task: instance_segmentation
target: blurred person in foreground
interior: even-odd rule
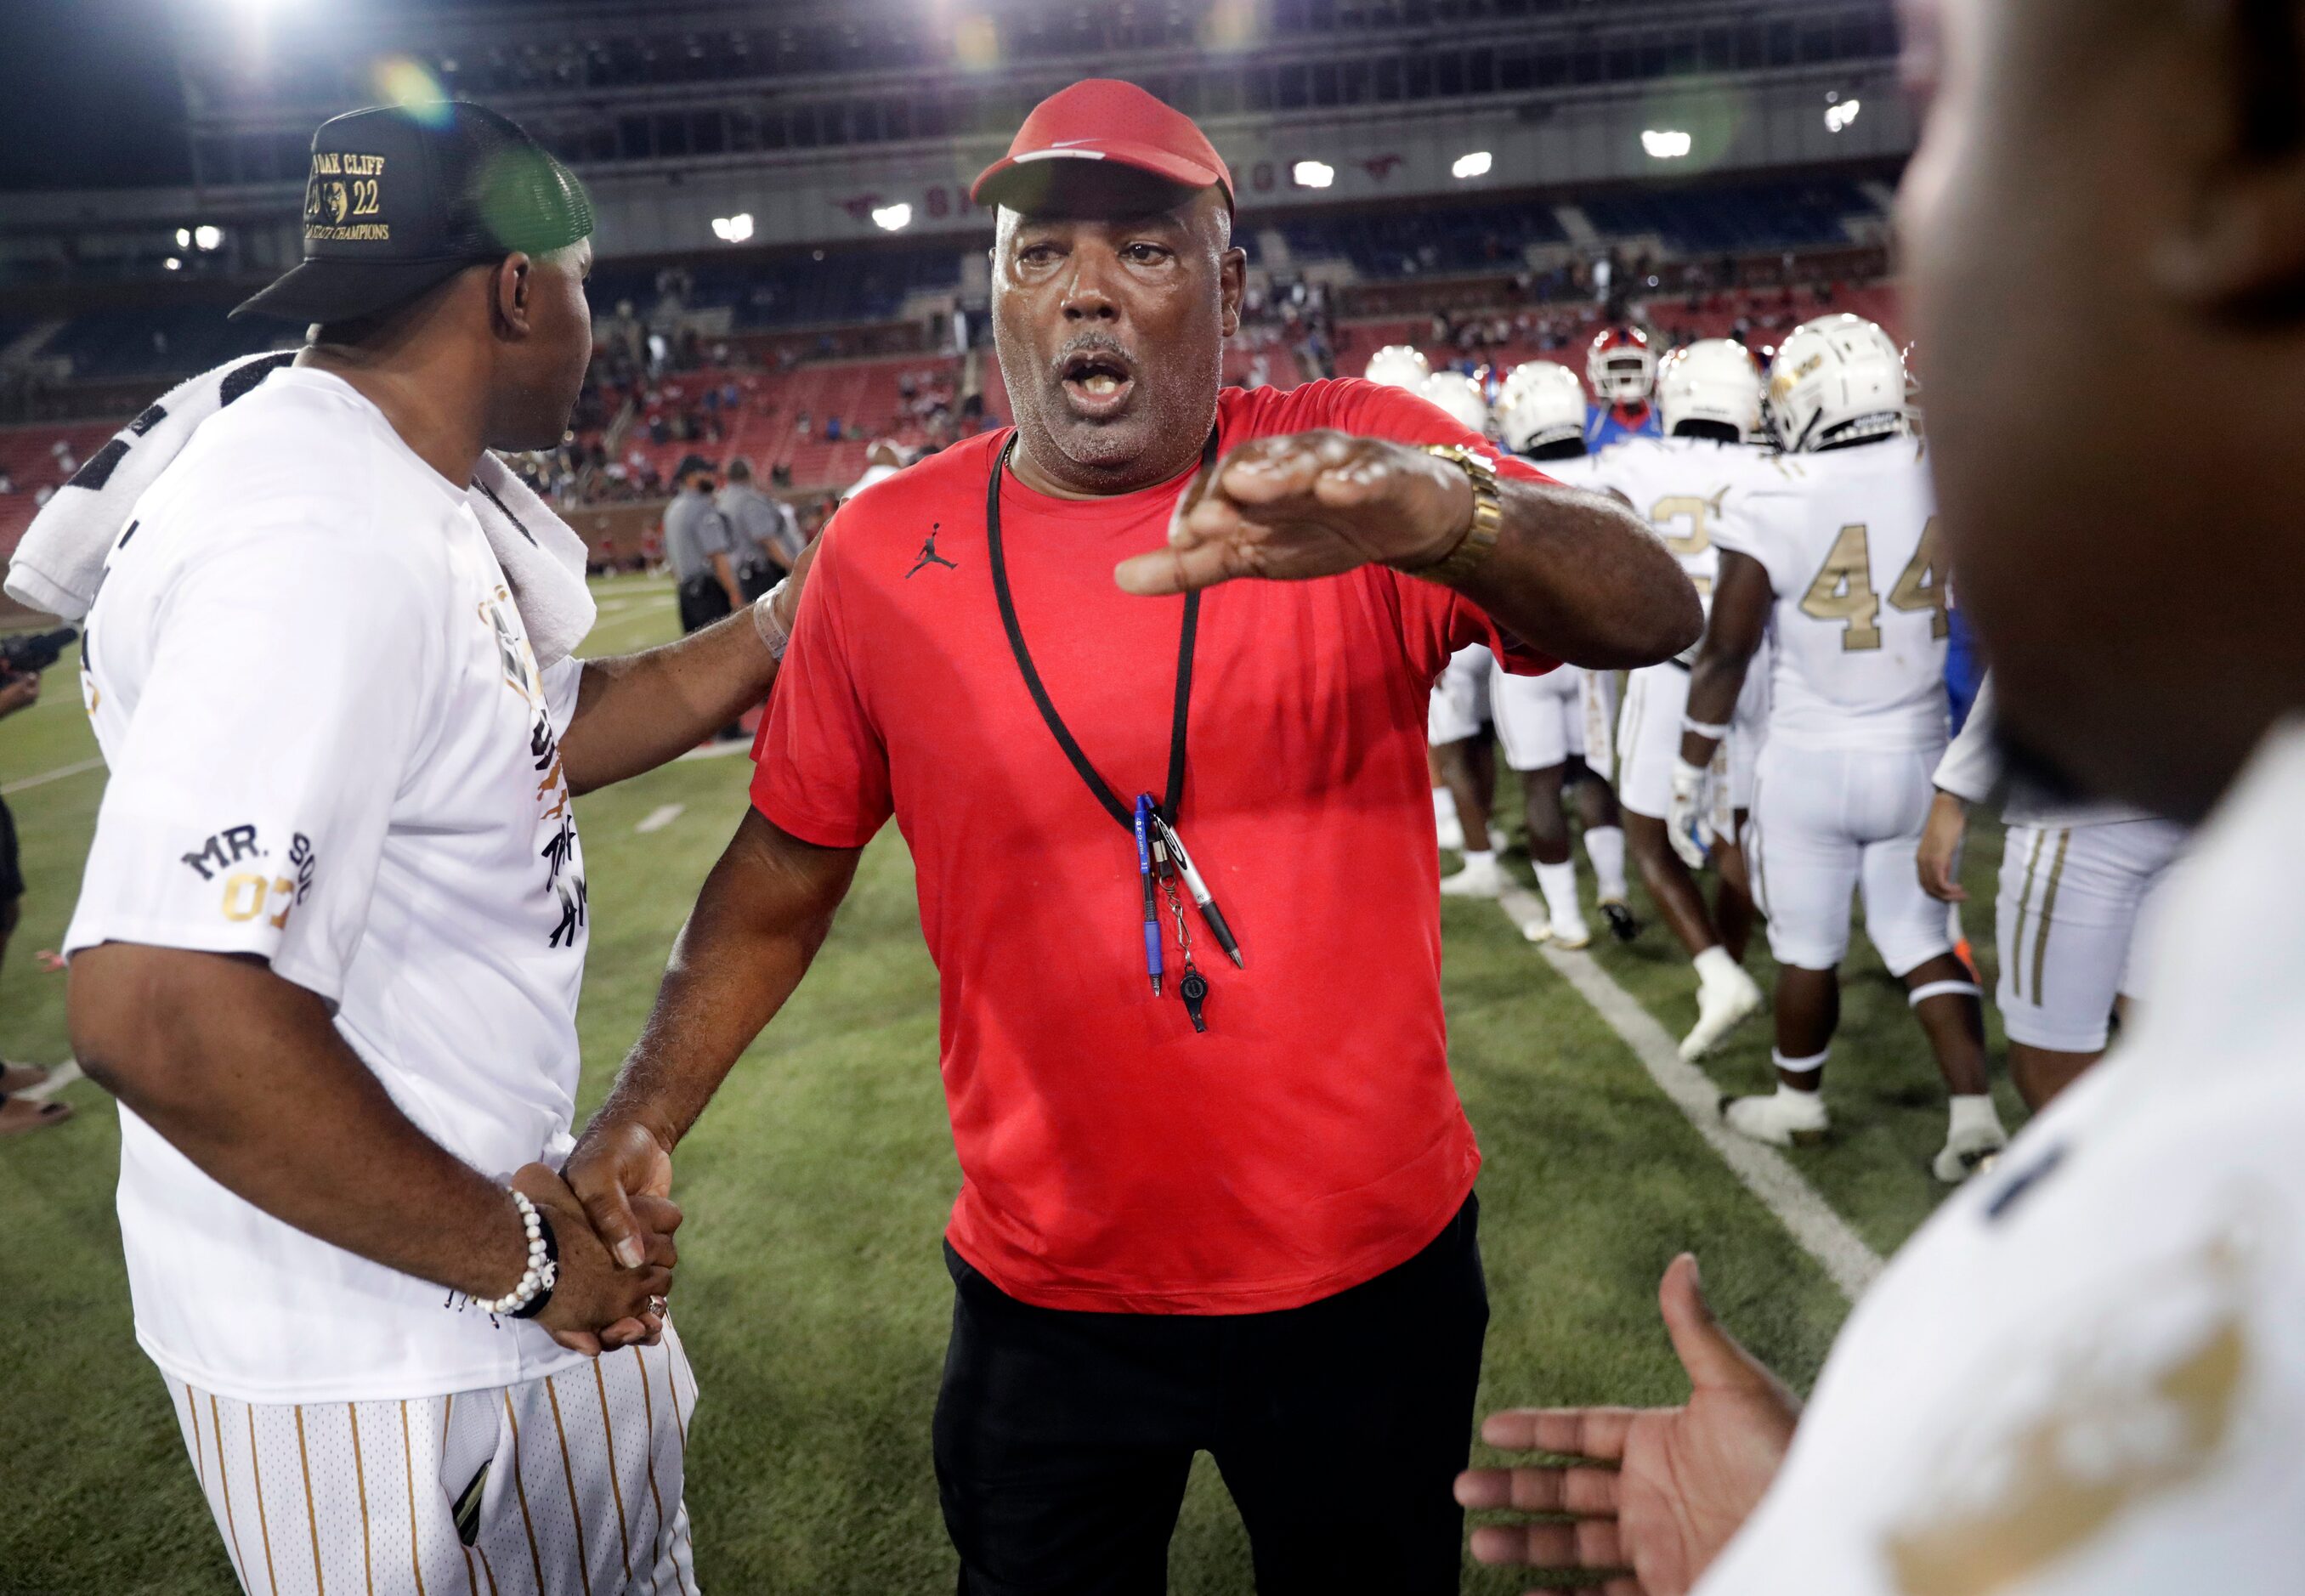
[[[0,1060],[0,1139],[57,1125],[72,1117],[72,1106],[58,1101],[38,1101],[17,1095],[38,1088],[49,1079],[50,1072],[42,1066]],[[4,964],[9,942],[19,922],[24,887],[13,818],[4,800],[0,802],[0,964]],[[13,670],[0,665],[0,719],[37,704],[41,690],[41,675],[32,670]]]
[[[1918,1233],[1853,1312],[1805,1410],[1709,1316],[1691,1258],[1674,1261],[1661,1288],[1665,1323],[1695,1388],[1684,1408],[1501,1413],[1484,1428],[1491,1444],[1569,1456],[1567,1465],[1469,1473],[1459,1499],[1568,1517],[1475,1531],[1476,1556],[1540,1566],[1612,1596],[1830,1592],[1841,1596],[2142,1596],[2294,1592],[2305,1563],[2305,1000],[2296,973],[2305,952],[2305,632],[2277,598],[2305,586],[2287,407],[2170,417],[2134,397],[2162,371],[2284,394],[2305,383],[2305,6],[2229,0],[1937,0],[1907,5],[1909,76],[1935,103],[1901,200],[1948,539],[1996,683],[2003,742],[2016,767],[2041,784],[2207,824],[2157,937],[2157,964],[2140,1023]]]
[[[784,620],[766,603],[666,649],[583,662],[569,652],[591,618],[576,571],[521,563],[553,527],[507,526],[493,542],[481,516],[505,512],[482,457],[558,439],[588,363],[591,211],[577,182],[512,123],[474,106],[348,113],[313,136],[303,262],[242,307],[313,328],[292,365],[264,370],[196,429],[115,525],[83,649],[86,701],[110,772],[67,948],[71,1039],[86,1073],[121,1100],[120,1219],[140,1343],[159,1369],[223,1543],[244,1587],[273,1596],[368,1588],[619,1592],[694,1587],[682,1477],[695,1387],[665,1311],[678,1211],[655,1199],[650,1242],[600,1239],[551,1165],[566,1148],[580,1068],[575,1015],[590,929],[573,797],[669,760],[769,690]]]
[[[1454,649],[1482,640],[1513,669],[1654,663],[1697,635],[1697,597],[1664,548],[1614,502],[1553,486],[1416,397],[1353,381],[1221,390],[1222,344],[1237,327],[1245,276],[1224,165],[1193,123],[1131,84],[1091,80],[1043,101],[973,191],[999,212],[991,268],[996,346],[1017,424],[941,452],[850,500],[834,517],[762,740],[753,806],[705,886],[645,1030],[568,1168],[600,1225],[637,1235],[627,1196],[668,1190],[673,1152],[740,1053],[788,998],[826,935],[866,845],[893,814],[913,850],[923,930],[942,979],[941,1068],[964,1180],[946,1241],[957,1304],[932,1440],[944,1515],[972,1594],[1165,1592],[1168,1546],[1195,1451],[1213,1453],[1246,1523],[1263,1591],[1455,1592],[1463,1532],[1449,1484],[1467,1456],[1486,1312],[1471,1191],[1480,1159],[1449,1075],[1439,980],[1438,869],[1422,732],[1431,682]]]

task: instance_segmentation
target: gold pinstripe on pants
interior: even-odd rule
[[[2052,925],[2062,872],[2071,836],[2071,828],[2061,830],[2054,862],[2045,887],[2037,924],[2034,955],[2033,981],[2034,1000],[2037,1006],[2044,1002],[2043,990],[2046,939]]]
[[[192,1424],[197,1476],[205,1494],[205,1456],[197,1410],[197,1400],[188,1382],[179,1382],[184,1385],[187,1407]]]
[[[325,1596],[325,1584],[321,1565],[321,1557],[317,1531],[317,1518],[312,1495],[302,1404],[295,1405],[294,1416],[299,1448],[301,1468],[308,1514],[308,1524],[315,1567],[316,1590],[319,1596]]]
[[[268,1534],[268,1522],[265,1506],[261,1475],[260,1458],[258,1454],[253,1419],[253,1408],[243,1404],[243,1410],[248,1424],[252,1476],[255,1483],[260,1530],[267,1566],[268,1589],[276,1596],[276,1581]]]
[[[365,1490],[364,1462],[361,1454],[361,1439],[355,1404],[346,1402],[355,1464],[356,1484],[361,1517],[364,1575],[368,1596],[374,1596],[373,1571],[370,1536],[370,1518]]]
[[[2030,906],[2032,888],[2045,833],[2037,828],[2034,829],[2020,896],[2018,918],[2012,947],[2005,955],[2011,961],[2012,994],[2021,999],[2024,996],[2024,961],[2023,956],[2025,921]],[[2038,1006],[2037,994],[2033,1002]]]
[[[506,1390],[500,1395],[513,1439],[513,1457],[516,1495],[532,1559],[537,1589],[541,1596],[546,1591],[538,1547],[525,1493],[520,1454],[520,1439],[516,1418]],[[492,1592],[495,1585],[491,1570],[490,1580]],[[487,1567],[487,1559],[482,1552],[483,1566]]]
[[[629,1539],[625,1521],[625,1511],[621,1494],[621,1483],[617,1466],[612,1427],[600,1358],[591,1360],[594,1370],[602,1420],[604,1440],[608,1456],[608,1472],[616,1510],[625,1578],[628,1583],[631,1578]]]
[[[226,1512],[235,1573],[247,1588],[245,1564],[237,1538],[236,1521],[232,1506],[229,1484],[229,1471],[223,1451],[221,1418],[216,1396],[210,1393],[212,1430],[219,1458],[219,1473]]]
[[[566,1444],[565,1427],[557,1396],[556,1377],[549,1376],[545,1381],[549,1402],[554,1421],[557,1439],[562,1454],[564,1479],[569,1499],[579,1557],[580,1578],[586,1596],[591,1596],[589,1577],[589,1557],[582,1518],[581,1507],[574,1481],[573,1464]]]
[[[654,1437],[652,1396],[644,1358],[639,1346],[636,1343],[631,1349],[642,1375],[642,1388],[644,1404],[644,1422],[648,1433],[644,1459],[651,1496],[656,1510],[657,1536],[660,1541],[666,1532],[667,1526],[653,1464]],[[655,1557],[651,1557],[651,1596],[657,1596],[657,1587],[654,1576]]]
[[[427,1596],[422,1578],[421,1549],[418,1538],[418,1522],[413,1479],[413,1447],[406,1401],[403,1399],[399,1405],[404,1437],[404,1457],[406,1479],[411,1542],[412,1567],[418,1596]]]

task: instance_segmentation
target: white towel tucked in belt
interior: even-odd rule
[[[38,513],[9,563],[5,592],[35,608],[78,621],[93,601],[106,555],[134,504],[188,442],[197,426],[294,360],[293,352],[248,356],[186,380],[150,406],[87,461]],[[468,497],[506,575],[540,667],[565,658],[591,629],[597,611],[584,579],[586,551],[582,539],[494,454],[483,453]]]

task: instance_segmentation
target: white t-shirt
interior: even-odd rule
[[[1777,480],[1736,498],[1713,531],[1716,546],[1749,556],[1765,566],[1776,598],[1771,624],[1775,647],[1769,736],[1791,745],[1897,751],[1942,749],[1950,721],[1944,682],[1948,630],[1945,579],[1926,446],[1909,437],[1822,454],[1770,456],[1765,463]]]
[[[1900,1253],[1842,1329],[1773,1490],[1698,1588],[1698,1596],[1777,1596],[1792,1590],[1849,1596],[2159,1596],[2173,1592],[2265,1596],[2305,1589],[2305,1118],[2304,911],[2294,887],[2305,875],[2305,723],[2275,733],[2208,829],[2154,940],[2141,1021],[2108,1058],[2022,1132],[1990,1173],[1969,1181]]]
[[[464,495],[409,450],[376,408],[337,378],[289,368],[208,420],[142,497],[108,559],[83,651],[85,696],[110,773],[66,951],[112,940],[257,955],[334,1006],[337,1029],[413,1123],[450,1151],[493,1177],[566,1149],[580,1065],[574,1021],[587,938],[584,866],[558,752],[583,668],[573,658],[540,674],[499,567]],[[202,1388],[252,1403],[414,1397],[530,1380],[574,1360],[535,1325],[444,1308],[445,1289],[335,1248],[277,1221],[217,1185],[124,1107],[119,1212],[140,1343],[163,1370]]]

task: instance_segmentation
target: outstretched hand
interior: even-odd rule
[[[1669,1266],[1659,1290],[1662,1317],[1693,1389],[1687,1405],[1668,1409],[1599,1408],[1507,1411],[1492,1415],[1483,1425],[1483,1440],[1493,1447],[1566,1456],[1567,1464],[1467,1471],[1457,1481],[1456,1498],[1466,1507],[1567,1515],[1569,1521],[1478,1526],[1472,1534],[1472,1552],[1480,1562],[1617,1574],[1603,1584],[1581,1586],[1606,1596],[1679,1596],[1689,1590],[1760,1502],[1790,1444],[1799,1405],[1780,1380],[1718,1325],[1703,1297],[1696,1259],[1685,1253]]]
[[[1328,430],[1251,440],[1235,448],[1190,483],[1171,522],[1167,548],[1121,562],[1114,575],[1122,590],[1142,596],[1172,595],[1243,577],[1297,581],[1333,574],[1369,564],[1388,564],[1408,569],[1436,563],[1451,550],[1470,524],[1475,505],[1470,483],[1461,468],[1412,446]]]

